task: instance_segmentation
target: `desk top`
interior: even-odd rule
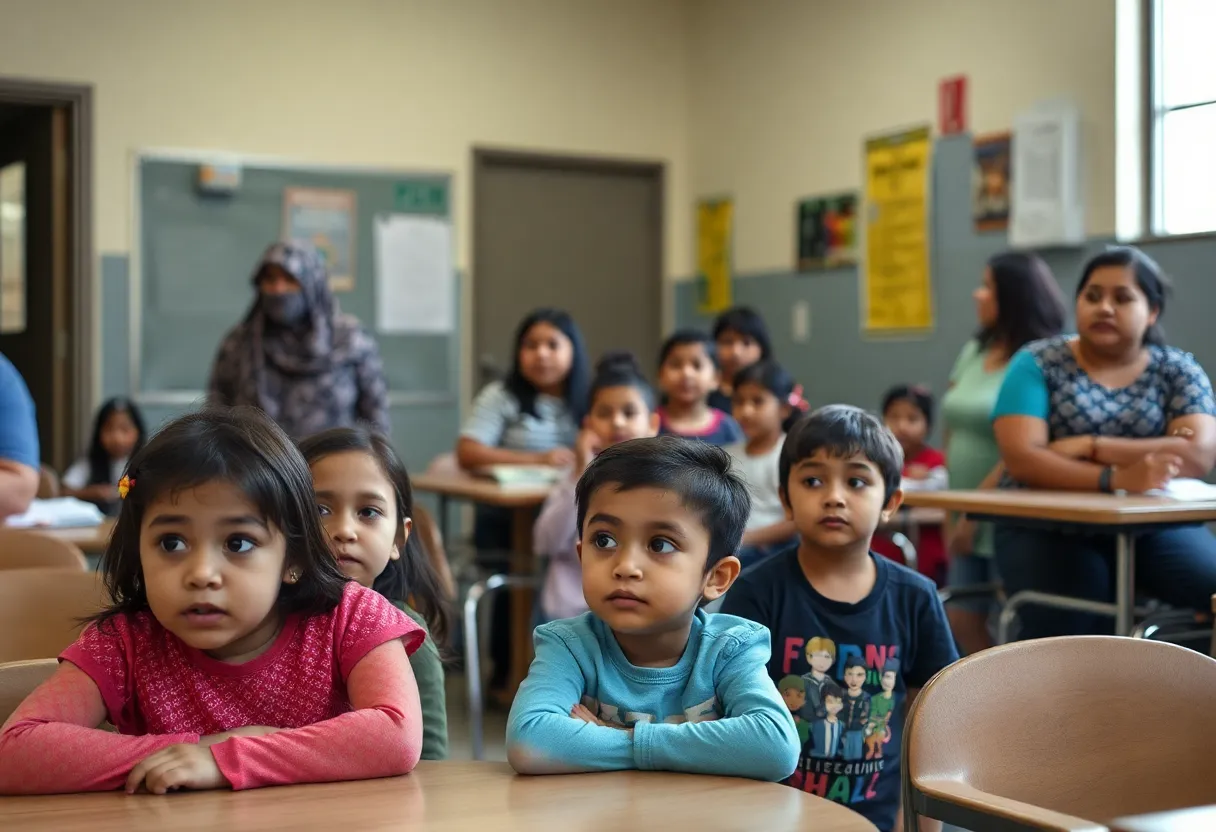
[[[652,772],[630,772],[520,777],[504,763],[422,762],[410,776],[378,780],[260,789],[236,793],[224,791],[128,796],[120,792],[39,797],[0,798],[0,828],[11,830],[39,827],[65,832],[228,830],[355,830],[404,829],[416,832],[482,832],[493,830],[604,832],[644,828],[719,830],[762,829],[766,832],[813,830],[820,832],[873,832],[875,827],[845,807],[786,786],[739,779]]]
[[[94,526],[58,528],[37,528],[31,530],[75,544],[86,554],[97,555],[102,554],[107,546],[114,526],[114,519],[108,518],[98,525]]]
[[[537,506],[544,502],[553,487],[548,485],[504,486],[487,477],[478,477],[457,469],[423,473],[411,476],[411,484],[415,492],[427,492],[489,505],[512,508],[525,508]]]
[[[955,490],[907,493],[903,496],[905,505],[922,508],[935,508],[981,516],[1016,517],[1089,525],[1124,526],[1155,524],[1208,522],[1216,520],[1216,500],[1194,501],[1181,501],[1165,497],[1019,489],[994,489],[969,491]]]
[[[1210,832],[1216,828],[1216,805],[1202,807],[1198,807],[1120,818],[1110,823],[1111,832]]]

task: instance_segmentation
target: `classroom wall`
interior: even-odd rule
[[[971,128],[975,133],[1009,129],[1015,114],[1045,98],[1068,96],[1079,104],[1083,118],[1088,229],[1092,235],[1108,235],[1115,229],[1114,204],[1115,1],[1111,0],[853,0],[701,0],[691,21],[689,51],[693,69],[690,79],[691,197],[730,194],[736,199],[735,272],[742,276],[791,269],[794,249],[794,202],[800,197],[860,188],[863,138],[870,135],[928,121],[936,130],[938,81],[949,76],[967,74]]]

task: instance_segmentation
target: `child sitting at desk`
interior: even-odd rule
[[[117,484],[125,471],[130,456],[142,447],[146,435],[142,416],[132,401],[117,396],[105,402],[96,414],[92,436],[87,455],[74,462],[61,477],[61,484],[64,495],[95,503],[106,515],[117,516],[119,505]]]
[[[740,562],[731,554],[738,546],[750,507],[746,486],[732,471],[729,454],[706,443],[661,436],[623,442],[601,452],[579,481],[576,495],[584,594],[591,610],[580,616],[543,625],[535,631],[535,658],[512,706],[507,728],[507,759],[518,772],[528,774],[627,769],[664,770],[782,780],[795,769],[800,745],[794,721],[765,670],[771,651],[767,628],[731,616],[707,614],[699,609],[701,602],[721,597],[739,574]]]

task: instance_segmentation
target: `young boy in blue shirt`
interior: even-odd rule
[[[535,774],[627,769],[664,770],[782,780],[790,776],[798,761],[800,743],[793,719],[765,669],[771,654],[769,630],[754,622],[701,610],[700,605],[723,595],[741,571],[736,550],[751,506],[745,484],[733,473],[729,454],[707,443],[667,436],[622,442],[601,452],[576,485],[578,544],[587,614],[542,625],[535,630],[535,658],[513,704],[507,726],[507,758],[518,773]]]
[[[811,737],[788,784],[849,806],[885,832],[900,828],[900,750],[907,704],[935,673],[959,657],[932,580],[869,551],[874,531],[899,508],[902,452],[896,439],[878,418],[855,407],[837,405],[821,408],[797,423],[787,435],[779,461],[782,501],[801,538],[798,546],[770,558],[743,577],[724,600],[723,610],[768,626],[775,646],[767,669],[774,681],[795,674],[826,675],[820,695],[808,696],[801,717],[811,723]],[[830,699],[838,715],[829,716],[823,704]]]

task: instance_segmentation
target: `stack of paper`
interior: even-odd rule
[[[493,465],[480,470],[481,474],[494,480],[500,485],[506,488],[532,488],[550,486],[557,482],[563,472],[550,466],[536,465]]]
[[[1179,478],[1170,481],[1165,488],[1149,492],[1149,494],[1168,497],[1176,500],[1188,502],[1195,502],[1211,500],[1216,500],[1216,486],[1198,479],[1188,478]]]
[[[104,518],[103,513],[93,504],[70,497],[34,501],[27,513],[7,518],[6,526],[21,528],[46,527],[59,528],[92,526],[100,524]]]

